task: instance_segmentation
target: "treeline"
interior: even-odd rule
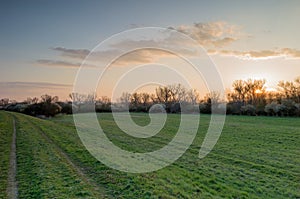
[[[9,99],[0,99],[0,109],[19,112],[35,116],[46,117],[53,116],[60,113],[69,114],[95,111],[98,112],[124,111],[128,110],[132,112],[161,112],[161,109],[153,104],[159,104],[164,108],[167,113],[179,113],[183,112],[190,113],[199,113],[210,114],[213,105],[217,107],[223,105],[226,101],[226,113],[236,115],[246,115],[285,116],[300,116],[300,76],[294,81],[279,81],[277,90],[271,91],[267,91],[265,86],[266,80],[237,80],[233,82],[231,91],[227,93],[227,99],[222,98],[218,92],[214,91],[208,94],[202,100],[198,91],[194,89],[188,90],[180,84],[165,86],[160,86],[156,88],[154,94],[144,93],[123,93],[121,97],[116,102],[112,102],[110,98],[104,97],[97,98],[94,94],[87,95],[76,93],[69,94],[70,100],[65,102],[60,102],[57,96],[43,95],[40,99],[36,98],[29,98],[23,102],[10,101]],[[185,109],[181,110],[183,104]]]
[[[21,102],[11,101],[10,103],[9,99],[1,99],[0,102],[0,109],[6,110],[9,111],[18,112],[34,116],[43,117],[52,117],[60,113],[71,114],[72,114],[72,103],[66,102],[60,102],[58,97],[56,96],[53,97],[49,95],[45,94],[46,95],[42,95],[40,99],[36,98],[37,97],[31,98],[27,98],[25,101]]]
[[[273,91],[266,91],[265,86],[265,80],[252,80],[250,79],[246,81],[240,80],[235,81],[232,86],[233,88],[232,92],[228,93],[228,97],[227,112],[229,114],[260,115],[275,116],[300,116],[300,76],[293,81],[280,81],[277,86],[277,90]]]

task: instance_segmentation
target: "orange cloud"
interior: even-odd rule
[[[213,55],[217,54],[223,56],[233,56],[241,59],[258,60],[268,59],[282,57],[286,58],[290,58],[299,59],[300,57],[300,51],[296,49],[286,48],[281,48],[283,49],[276,50],[272,50],[252,51],[242,51],[222,50],[217,50],[211,49],[207,51],[209,54]]]
[[[45,66],[63,67],[77,68],[80,67],[81,63],[75,63],[64,61],[49,60],[43,59],[39,59],[41,60],[37,60],[37,64]]]
[[[66,61],[49,60],[45,59],[41,59],[36,61],[36,64],[44,66],[52,67],[56,67],[73,68],[79,68],[81,65],[81,63],[77,62],[77,63]],[[93,68],[97,67],[96,66],[91,64],[85,64],[85,66]]]
[[[183,25],[178,27],[172,28],[178,31],[186,34],[197,41],[206,48],[211,47],[221,48],[230,44],[235,41],[239,39],[240,32],[240,28],[234,25],[229,24],[225,22],[209,22],[207,23],[196,23],[192,26],[188,25]]]
[[[112,56],[111,58],[113,59],[117,59],[112,63],[112,66],[124,66],[142,64],[153,63],[164,57],[170,57],[174,56],[174,55],[170,53],[163,50],[155,49],[137,49],[139,50],[132,51],[124,54],[120,57],[116,57]]]

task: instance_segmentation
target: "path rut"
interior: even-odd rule
[[[8,178],[7,195],[9,199],[17,199],[18,197],[18,189],[16,177],[17,169],[16,149],[16,125],[15,118],[13,118],[13,131],[11,147],[10,156],[9,169]]]

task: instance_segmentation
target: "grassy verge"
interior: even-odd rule
[[[35,120],[35,118],[29,118],[26,116],[15,114],[17,119],[17,176],[19,196],[21,198],[96,198],[99,196],[78,174],[72,166],[60,153],[55,146],[44,137],[42,135],[38,128],[31,123],[30,120]]]
[[[2,111],[0,111],[0,162],[0,198],[6,198],[6,191],[8,183],[7,184],[9,167],[10,150],[12,138],[13,128],[12,117],[8,114]]]

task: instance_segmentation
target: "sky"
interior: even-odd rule
[[[274,0],[266,1],[167,1],[81,1],[1,1],[0,12],[0,98],[9,98],[21,101],[29,97],[38,97],[44,94],[57,95],[63,100],[67,99],[73,88],[74,82],[82,64],[88,54],[92,53],[100,43],[119,33],[137,28],[150,27],[156,27],[167,28],[187,35],[196,41],[206,52],[219,72],[225,88],[231,88],[232,82],[237,79],[266,79],[268,89],[275,88],[279,80],[291,81],[300,75],[300,31],[299,20],[300,1],[278,1]],[[154,63],[161,62],[166,65],[170,65],[169,70],[176,70],[185,75],[185,79],[193,81],[193,73],[185,63],[168,53],[155,50],[142,51],[130,53],[122,57],[110,66],[101,80],[103,86],[99,86],[97,90],[97,96],[105,95],[110,96],[117,83],[121,82],[123,91],[130,87],[143,90],[143,84],[138,81],[150,77],[159,77],[169,83],[175,82],[176,76],[161,67],[161,71]],[[140,38],[126,43],[121,40],[102,49],[107,58],[113,59],[117,52],[133,45],[148,44],[155,41],[151,38],[151,34],[147,34],[144,40]],[[119,79],[139,65],[143,65],[144,71],[129,78],[119,81]],[[181,48],[189,49],[194,47],[185,42],[181,43],[173,37],[172,42]],[[207,77],[202,77],[202,80],[192,82],[192,87],[202,90],[202,85]],[[90,61],[91,67],[104,67],[98,65],[104,62]],[[181,52],[186,56],[192,56],[187,52]]]

